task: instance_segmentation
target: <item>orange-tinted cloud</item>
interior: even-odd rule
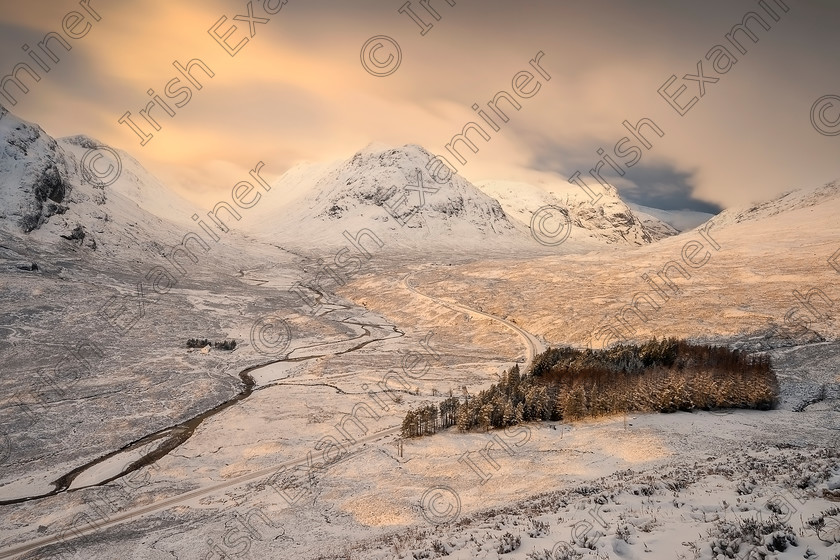
[[[551,78],[492,137],[459,171],[469,179],[551,176],[561,182],[577,168],[584,172],[599,159],[595,149],[609,148],[625,134],[621,121],[652,117],[666,132],[639,164],[692,175],[697,197],[724,205],[744,203],[801,184],[814,184],[840,174],[836,166],[836,140],[815,133],[807,117],[811,103],[823,94],[840,92],[834,54],[840,44],[834,27],[840,8],[827,2],[793,6],[769,32],[758,28],[760,39],[684,118],[676,114],[655,91],[670,76],[693,72],[697,62],[749,10],[757,10],[757,2],[624,2],[604,0],[569,5],[546,0],[517,3],[492,0],[479,4],[432,2],[441,20],[425,15],[432,27],[426,35],[394,5],[380,2],[290,1],[266,23],[255,23],[251,38],[248,22],[231,19],[247,13],[247,2],[149,0],[127,3],[110,0],[89,0],[102,19],[12,110],[57,135],[86,133],[128,151],[157,174],[194,196],[223,191],[259,159],[278,174],[298,161],[347,157],[373,140],[391,144],[420,143],[439,155],[467,122],[479,119],[470,105],[487,103],[498,90],[511,90],[511,78],[540,50]],[[78,2],[26,3],[0,0],[2,35],[0,39],[0,76],[25,59],[21,44],[37,42],[46,32],[58,30],[65,12],[81,9]],[[136,117],[150,99],[147,88],[161,95],[168,81],[178,75],[171,63],[200,58],[214,73],[171,118],[158,106],[151,111],[162,127],[158,132],[139,120],[154,137],[147,145],[117,120],[128,110]],[[365,72],[358,57],[362,44],[372,35],[387,35],[400,42],[403,63],[393,75],[380,79]],[[250,41],[232,58],[207,32],[223,15],[229,19],[219,29],[237,25],[230,44],[247,37]],[[651,174],[631,171],[616,184],[635,184]],[[268,17],[259,0],[251,3],[256,17]]]

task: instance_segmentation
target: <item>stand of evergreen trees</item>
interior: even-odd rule
[[[770,409],[776,404],[778,383],[768,356],[756,356],[724,347],[694,344],[672,338],[655,340],[639,345],[619,345],[603,350],[580,350],[572,348],[551,348],[535,358],[530,372],[522,374],[517,364],[505,373],[500,382],[474,396],[450,397],[436,405],[427,402],[407,412],[402,425],[402,437],[420,437],[456,425],[462,430],[501,428],[523,422],[545,420],[558,421],[631,412],[667,412],[732,408]]]

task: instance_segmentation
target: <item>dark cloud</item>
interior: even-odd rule
[[[628,171],[627,177],[633,184],[617,188],[624,200],[645,206],[667,210],[688,210],[716,214],[724,210],[720,205],[696,198],[694,194],[696,183],[693,173],[681,171],[669,166],[662,165],[656,166],[640,164]]]
[[[565,145],[553,140],[542,134],[538,134],[521,131],[521,136],[531,149],[534,155],[528,166],[536,170],[557,173],[568,177],[576,170],[585,171],[597,160],[596,147],[601,144],[593,140],[580,140],[574,147]],[[583,152],[581,147],[592,145],[592,152]]]
[[[613,176],[604,175],[606,180],[615,185],[623,200],[645,206],[665,210],[688,210],[716,214],[724,210],[719,204],[695,197],[697,183],[694,173],[681,170],[673,166],[665,164],[648,164],[640,163],[626,170],[626,175],[619,181]],[[543,138],[530,137],[528,142],[535,154],[530,164],[533,169],[555,173],[567,178],[577,170],[588,178],[588,171],[599,159],[595,151],[602,143],[592,140],[577,141],[575,146],[567,146]],[[592,146],[591,151],[586,151],[586,146]]]
[[[20,49],[24,43],[32,44],[43,38],[43,34],[39,34],[27,28],[2,22],[0,22],[0,45],[2,45],[4,52],[2,59],[5,64],[9,65],[13,64],[15,60],[20,61],[27,58],[25,53]]]

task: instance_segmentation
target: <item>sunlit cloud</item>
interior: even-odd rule
[[[540,50],[551,78],[491,138],[457,170],[468,179],[546,177],[562,183],[573,172],[595,164],[598,149],[610,150],[626,133],[621,122],[650,117],[667,133],[645,154],[638,170],[613,180],[628,196],[643,190],[651,169],[670,169],[673,177],[692,176],[691,194],[684,183],[673,184],[672,195],[725,206],[766,198],[791,187],[819,183],[840,174],[835,165],[836,143],[814,132],[808,121],[809,105],[822,94],[840,91],[831,44],[839,8],[826,2],[795,6],[760,39],[684,118],[675,113],[656,91],[671,74],[682,76],[750,10],[759,9],[756,2],[669,3],[652,1],[630,5],[612,0],[566,5],[540,0],[515,5],[494,0],[480,5],[440,6],[440,18],[425,36],[411,19],[380,2],[287,4],[275,15],[260,13],[262,2],[253,3],[254,14],[269,20],[255,24],[252,38],[248,21],[233,19],[248,3],[149,1],[129,4],[108,0],[92,0],[89,5],[102,16],[85,38],[75,41],[60,63],[10,109],[56,136],[85,133],[127,151],[175,188],[193,197],[226,189],[230,180],[258,160],[269,161],[278,174],[300,161],[320,161],[347,157],[373,141],[390,145],[421,144],[433,153],[445,155],[445,146],[469,122],[479,119],[471,104],[485,105],[499,90],[511,90],[511,78]],[[59,29],[65,13],[82,9],[77,1],[25,6],[2,0],[0,74],[27,57],[20,47]],[[139,114],[157,94],[165,97],[166,85],[179,75],[172,62],[186,63],[197,58],[214,72],[212,78],[196,70],[202,89],[192,86],[190,99],[171,116],[158,104],[149,111],[162,130],[156,130]],[[382,79],[366,73],[359,61],[361,44],[378,33],[398,40],[404,56],[395,74]],[[237,25],[230,44],[247,37],[249,42],[232,58],[207,31],[224,17],[221,30]],[[153,138],[145,144],[120,118],[126,113]],[[648,194],[668,188],[659,182],[640,197],[653,204]]]

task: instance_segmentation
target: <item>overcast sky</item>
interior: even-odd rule
[[[50,69],[37,84],[25,76],[30,92],[23,94],[7,83],[17,105],[0,96],[0,103],[55,136],[84,133],[129,152],[154,173],[193,200],[209,206],[262,159],[265,174],[275,178],[297,162],[345,158],[374,141],[389,145],[418,144],[449,159],[460,174],[473,181],[491,178],[565,182],[578,169],[585,177],[606,149],[625,176],[621,177],[604,164],[602,175],[630,201],[662,208],[713,211],[771,197],[791,188],[818,185],[840,176],[840,136],[821,135],[812,124],[812,105],[826,95],[840,96],[840,1],[755,0],[507,1],[430,0],[439,21],[416,0],[409,7],[431,27],[424,35],[409,15],[397,12],[404,1],[289,1],[273,16],[281,1],[152,0],[131,2],[111,0],[28,2],[0,0],[0,77],[23,61],[40,70],[22,47],[36,48],[47,32],[59,32],[73,49],[67,53],[55,38],[48,42],[61,61],[55,63],[40,55]],[[193,74],[202,87],[166,100],[175,117],[154,106],[150,112],[162,128],[156,132],[138,113],[150,100],[147,89],[163,96],[167,83],[179,75],[172,62],[186,63],[197,57],[215,73],[211,79],[194,67]],[[521,71],[530,71],[535,78],[524,87],[518,112],[501,102],[510,119],[495,132],[470,109],[474,102],[485,106],[499,90],[513,91],[511,81]],[[400,45],[402,61],[392,74],[379,78],[364,70],[360,53],[367,40],[384,34]],[[665,134],[646,133],[652,145],[631,168],[616,156],[613,146],[628,134],[621,122],[635,122],[650,118]],[[483,125],[491,137],[488,143],[472,132],[478,154],[460,148],[468,163],[460,166],[444,146],[471,120]],[[739,34],[745,55],[724,36],[752,10],[770,26],[769,31],[752,21],[757,43]],[[837,132],[840,97],[820,104],[818,123],[824,132]],[[684,106],[697,96],[697,101],[683,117],[656,91],[674,74],[678,77],[665,93],[687,88],[673,103]],[[738,60],[720,74],[704,56],[720,43]],[[233,57],[208,32],[224,16],[215,34],[237,27],[226,40],[231,49],[247,38]],[[142,146],[138,135],[118,120],[126,111],[153,138]],[[368,65],[387,62],[390,45],[382,41]],[[702,59],[707,82],[688,79]],[[248,3],[259,22],[235,21],[234,16],[248,14]],[[547,78],[528,63],[542,50],[539,65]]]

